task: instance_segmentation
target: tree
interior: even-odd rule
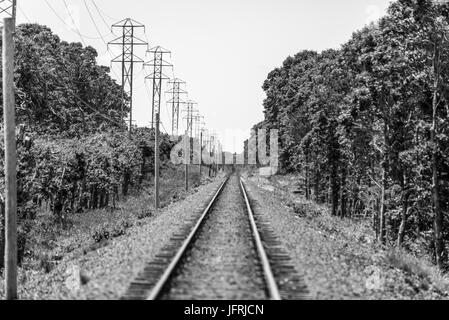
[[[360,216],[371,216],[378,240],[385,245],[405,246],[409,243],[432,232],[433,240],[427,242],[427,248],[442,269],[447,261],[446,243],[449,238],[449,220],[446,214],[449,210],[449,99],[448,95],[449,71],[449,7],[447,3],[438,3],[428,0],[400,0],[391,4],[385,17],[353,34],[352,38],[338,50],[327,50],[320,53],[304,51],[286,59],[283,65],[270,73],[263,87],[267,94],[264,106],[266,118],[262,125],[266,128],[281,128],[281,165],[285,171],[297,171],[300,175],[307,199],[329,203],[332,214],[343,217]]]

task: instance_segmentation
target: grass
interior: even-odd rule
[[[329,234],[338,234],[339,237],[346,239],[347,242],[352,245],[366,246],[368,250],[372,250],[380,255],[380,261],[385,262],[385,267],[399,270],[404,273],[407,282],[418,291],[421,290],[427,291],[432,287],[441,293],[449,293],[449,278],[443,275],[441,271],[424,257],[418,257],[407,251],[401,248],[393,247],[382,247],[376,243],[375,235],[372,229],[371,221],[362,220],[358,221],[331,216],[328,209],[324,205],[319,205],[310,201],[303,200],[304,207],[311,210],[307,217],[315,220],[317,226],[322,230]]]
[[[143,223],[155,215],[156,211],[154,205],[154,188],[152,179],[143,183],[139,190],[133,190],[130,195],[116,205],[115,209],[110,207],[71,214],[63,221],[56,221],[50,212],[44,211],[38,214],[31,231],[27,236],[28,240],[25,259],[22,268],[50,273],[56,263],[68,255],[83,255],[91,251],[107,245],[111,239],[126,235],[129,228]],[[161,170],[160,201],[162,209],[174,202],[180,201],[186,198],[187,194],[184,188],[185,179],[183,168],[167,165]],[[195,188],[209,181],[204,177],[200,180],[198,168],[191,168],[190,175],[191,192],[195,192]]]
[[[443,275],[437,268],[424,259],[415,257],[402,249],[395,248],[391,248],[385,251],[385,261],[389,266],[400,270],[409,276],[417,278],[420,283],[418,287],[428,291],[430,284],[441,293],[449,292],[449,279],[447,275]]]
[[[343,219],[331,215],[329,207],[307,200],[303,196],[295,195],[290,191],[295,189],[295,179],[291,176],[276,176],[269,179],[271,185],[276,187],[276,192],[285,204],[313,228],[329,236],[330,241],[343,241],[346,245],[346,253],[349,257],[354,252],[358,257],[362,254],[367,257],[374,257],[366,262],[382,269],[384,273],[389,273],[394,282],[394,274],[400,273],[408,287],[417,292],[426,292],[432,290],[442,296],[447,297],[449,293],[449,275],[445,275],[434,265],[430,261],[428,257],[415,255],[411,252],[402,248],[381,246],[376,241],[371,220],[352,220],[348,218]],[[402,284],[397,284],[396,290],[403,290]]]

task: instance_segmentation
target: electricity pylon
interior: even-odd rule
[[[121,63],[122,67],[122,115],[124,115],[125,94],[129,97],[129,129],[130,135],[132,130],[133,94],[133,86],[134,64],[137,63],[144,63],[143,60],[134,54],[134,50],[135,46],[148,46],[147,42],[135,36],[135,29],[143,28],[144,33],[145,31],[145,26],[138,22],[129,18],[127,18],[113,25],[111,29],[118,28],[122,29],[122,35],[108,43],[108,45],[117,45],[122,47],[122,52],[119,56],[112,60],[112,63]]]
[[[195,134],[195,138],[198,139],[201,132],[205,126],[204,118],[205,117],[198,114],[194,118],[194,124],[195,130],[194,128]]]
[[[204,135],[205,145],[204,150],[205,148],[206,153],[210,155],[210,134],[209,130],[206,129]]]
[[[155,120],[157,114],[160,114],[160,110],[162,87],[162,81],[171,79],[162,72],[165,67],[172,67],[172,64],[164,60],[164,54],[171,54],[171,52],[159,46],[147,50],[147,54],[152,54],[154,59],[149,61],[144,64],[145,67],[152,67],[152,72],[144,79],[149,79],[153,81],[152,111],[152,128],[154,128]]]
[[[0,17],[12,17],[14,21],[14,26],[16,23],[16,17],[17,1],[15,0],[0,0]]]
[[[205,132],[206,130],[205,128],[206,124],[204,120],[204,116],[199,116],[197,120],[196,127],[196,136],[198,137],[200,134]],[[200,120],[202,119],[203,121]],[[201,146],[202,148],[202,145]]]
[[[172,105],[172,136],[177,137],[179,132],[179,123],[180,109],[180,105],[185,104],[185,103],[181,98],[181,94],[187,94],[187,91],[183,90],[181,86],[186,84],[185,82],[177,78],[176,78],[168,82],[172,89],[166,92],[166,93],[171,95],[171,99],[166,102]]]
[[[196,119],[199,115],[199,111],[195,108],[198,104],[194,101],[189,99],[186,103],[186,110],[183,111],[186,113],[186,116],[183,118],[187,120],[187,124],[186,129],[191,138],[193,138],[194,119]]]
[[[215,152],[216,147],[216,143],[218,139],[217,134],[215,130],[212,130],[210,133],[210,153],[214,154]]]

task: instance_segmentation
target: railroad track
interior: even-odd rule
[[[155,260],[150,262],[132,283],[123,298],[128,300],[217,299],[243,300],[248,299],[255,300],[306,299],[308,293],[303,279],[296,274],[295,268],[291,266],[289,257],[283,251],[277,238],[262,218],[253,212],[251,202],[242,179],[234,175],[224,179],[204,210],[198,212],[198,218],[189,221],[180,233],[172,237],[169,245],[162,250]]]

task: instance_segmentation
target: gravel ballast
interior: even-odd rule
[[[410,272],[405,267],[399,268],[391,264],[386,251],[375,244],[371,238],[367,224],[363,225],[349,220],[343,220],[326,214],[316,217],[298,215],[287,203],[295,200],[298,196],[290,192],[283,192],[277,183],[273,183],[268,179],[255,176],[245,179],[249,195],[254,211],[261,215],[274,231],[285,250],[289,255],[297,272],[303,276],[310,292],[309,299],[447,299],[447,292],[443,291],[422,272]]]
[[[165,295],[164,299],[177,300],[260,300],[266,299],[264,278],[252,237],[246,206],[239,187],[239,178],[234,174],[229,180],[217,201],[201,227],[192,247],[187,253],[184,261],[177,270],[177,274],[171,282],[170,289]]]
[[[158,211],[152,217],[142,220],[136,225],[128,229],[125,235],[108,241],[103,247],[64,257],[50,273],[19,269],[19,299],[51,300],[70,299],[119,299],[126,291],[130,283],[147,263],[152,260],[162,247],[169,243],[170,237],[181,229],[187,220],[195,217],[195,212],[199,207],[204,206],[217,189],[221,182],[222,178],[218,178],[208,185],[200,186],[195,193],[188,196],[185,200],[174,203],[165,208]],[[0,291],[0,298],[3,298],[3,287]]]

